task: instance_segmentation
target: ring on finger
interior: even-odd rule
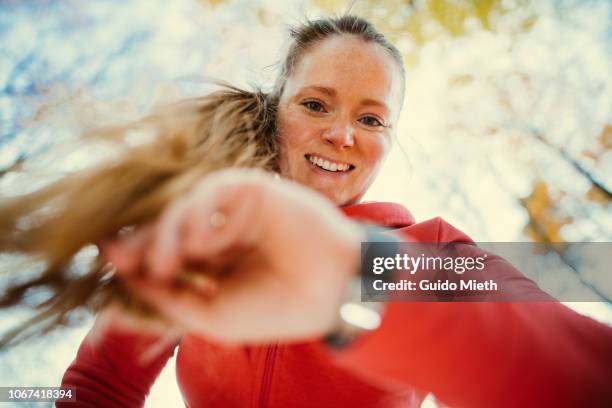
[[[216,210],[211,215],[209,219],[209,223],[211,227],[216,228],[221,228],[226,224],[227,220],[227,219],[224,213],[220,211]]]

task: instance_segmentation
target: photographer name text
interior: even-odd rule
[[[401,280],[397,282],[386,282],[382,280],[376,280],[372,282],[373,289],[377,291],[458,291],[498,291],[497,283],[492,280],[485,281],[469,280],[462,279],[457,282],[446,280],[435,280],[437,281],[423,280],[417,282],[406,280]]]

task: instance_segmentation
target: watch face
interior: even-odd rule
[[[342,305],[340,309],[340,314],[343,321],[348,324],[360,330],[369,331],[377,329],[381,323],[381,315],[379,310],[379,306],[377,303],[365,302],[353,303],[355,302],[347,302]]]
[[[341,306],[339,312],[339,321],[335,330],[324,338],[324,342],[330,347],[336,349],[341,349],[349,345],[362,333],[371,331],[376,329],[380,326],[382,319],[382,310],[385,304],[381,302],[361,302],[361,277],[355,277],[348,286],[346,300]]]

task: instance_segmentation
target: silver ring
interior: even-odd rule
[[[225,214],[222,212],[217,210],[212,213],[209,219],[210,226],[214,228],[220,228],[224,226],[226,224],[227,220]]]

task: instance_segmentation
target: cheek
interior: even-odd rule
[[[288,113],[282,116],[282,119],[279,115],[278,126],[278,141],[280,149],[281,160],[284,161],[295,159],[295,156],[301,156],[305,147],[312,141],[314,133],[312,126],[309,126],[308,121],[298,117],[299,116]]]
[[[364,145],[363,156],[368,169],[368,174],[373,173],[375,174],[380,166],[384,160],[389,150],[390,144],[389,140],[384,135],[379,138],[373,139],[368,143]]]
[[[304,144],[304,136],[306,132],[303,125],[295,116],[288,113],[279,114],[277,125],[277,141],[279,148],[279,165],[281,174],[292,179],[296,176],[295,172],[297,171],[296,166]]]

